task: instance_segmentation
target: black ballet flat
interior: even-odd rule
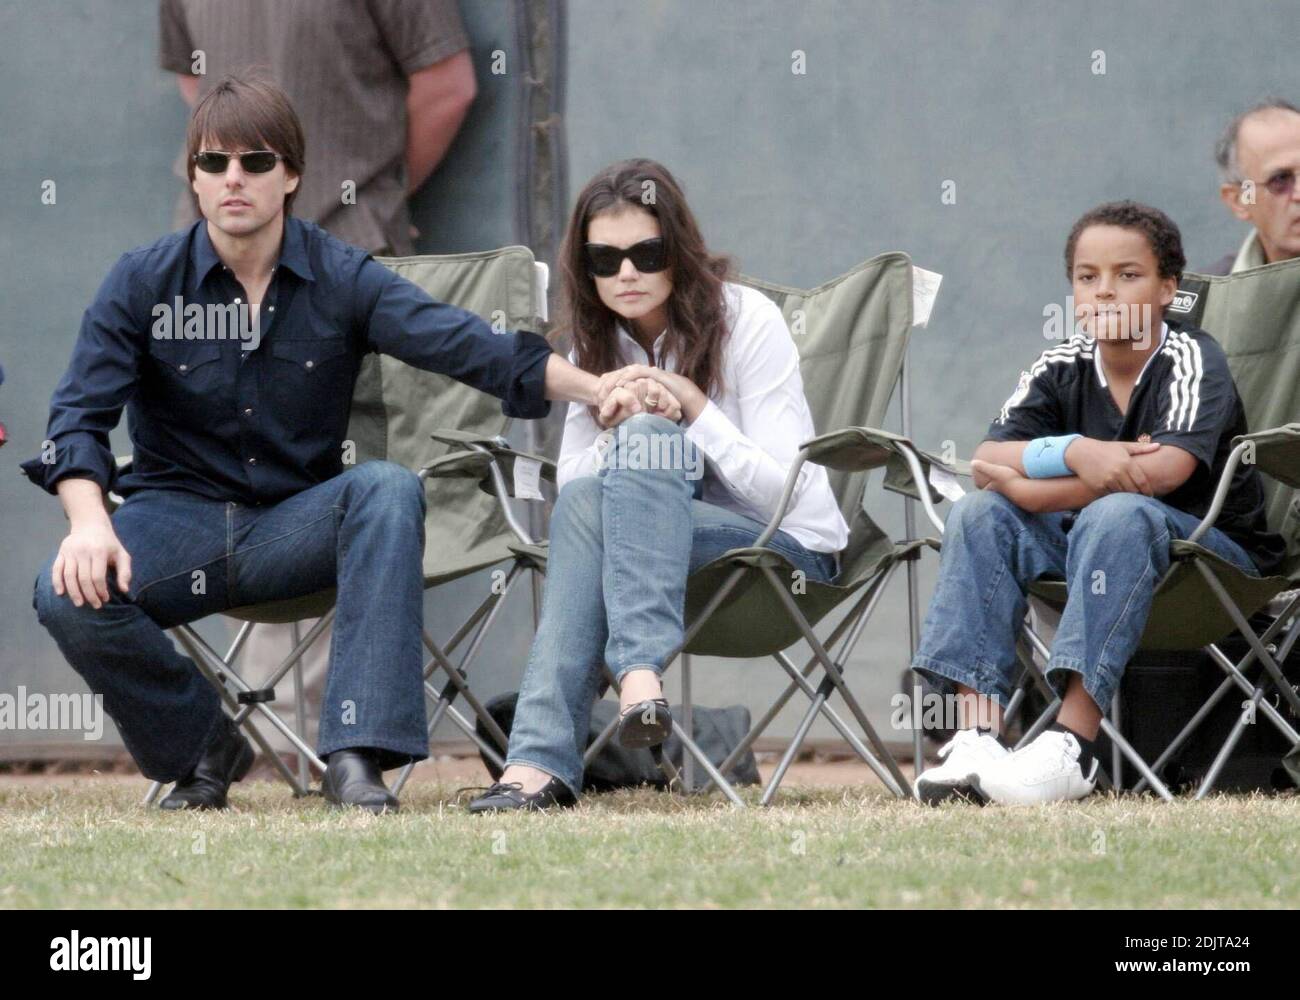
[[[542,811],[553,808],[560,809],[574,806],[577,800],[567,786],[557,778],[553,778],[536,793],[527,794],[522,791],[522,785],[517,782],[496,782],[468,805],[467,810],[471,813],[514,811]]]
[[[619,744],[627,749],[640,749],[656,747],[665,742],[671,732],[673,721],[668,702],[662,698],[644,700],[631,706],[620,714],[616,737]]]

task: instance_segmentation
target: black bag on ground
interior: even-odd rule
[[[1204,652],[1138,652],[1123,675],[1121,732],[1148,763],[1153,763],[1227,676]],[[1215,790],[1226,792],[1279,791],[1296,787],[1281,762],[1292,746],[1259,710],[1253,723],[1247,726],[1216,783]],[[1222,699],[1164,769],[1164,779],[1171,788],[1191,786],[1204,777],[1242,712],[1247,695],[1235,686]],[[1234,664],[1250,650],[1246,640],[1236,633],[1218,646]],[[1294,685],[1300,681],[1300,643],[1281,666],[1285,677]],[[1300,722],[1270,686],[1267,699],[1293,727],[1300,729]],[[1131,785],[1136,780],[1134,767],[1124,761],[1125,785]],[[1246,676],[1256,683],[1262,668],[1253,663]],[[1106,749],[1105,766],[1110,767],[1109,742],[1102,736]],[[1253,622],[1252,627],[1264,628],[1264,624]]]
[[[610,739],[587,767],[583,780],[583,792],[600,792],[647,785],[662,789],[667,787],[667,780],[648,749],[628,750]],[[744,707],[711,708],[695,706],[693,710],[693,739],[714,766],[720,765],[745,736],[751,723],[749,710]],[[484,707],[507,736],[511,733],[518,695],[510,691],[488,701]],[[589,747],[616,716],[618,705],[610,700],[599,700],[593,707],[589,732],[584,746]],[[747,750],[727,777],[734,785],[757,785],[760,778],[753,752]],[[665,743],[663,749],[668,760],[679,770],[683,767],[683,746],[674,733]],[[697,761],[694,771],[693,790],[699,790],[711,784]],[[501,769],[480,752],[482,760],[495,782],[501,775]],[[479,720],[475,730],[487,744],[497,745]],[[680,706],[670,706],[673,717],[680,722],[683,713]],[[497,747],[504,758],[507,748]]]

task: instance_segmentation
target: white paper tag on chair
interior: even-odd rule
[[[519,499],[541,501],[545,499],[539,489],[541,467],[541,463],[537,460],[516,455],[513,466],[514,490],[515,497]]]
[[[923,327],[927,325],[942,281],[942,275],[912,265],[913,293],[913,307],[914,327]]]
[[[930,465],[929,480],[931,484],[939,494],[951,502],[955,502],[965,495],[965,490],[955,476],[938,466]]]

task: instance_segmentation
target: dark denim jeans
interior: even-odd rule
[[[1006,705],[1019,668],[1014,643],[1027,609],[1026,587],[1037,578],[1054,577],[1067,581],[1068,600],[1051,647],[1046,673],[1056,682],[1075,672],[1082,676],[1085,689],[1103,711],[1108,711],[1115,691],[1144,631],[1156,584],[1170,567],[1170,540],[1188,538],[1201,520],[1144,494],[1116,493],[1097,499],[1071,519],[1064,513],[1029,514],[996,491],[980,490],[965,494],[951,509],[945,525],[938,582],[926,616],[920,645],[912,665],[946,693],[959,683]],[[1212,528],[1198,543],[1255,576],[1259,574],[1247,553],[1224,533]]]
[[[53,592],[50,558],[34,587],[34,608],[72,666],[102,700],[144,776],[164,782],[182,778],[198,761],[221,712],[219,696],[190,659],[179,652],[164,630],[239,606],[307,595],[337,585],[338,601],[319,736],[319,755],[357,746],[379,749],[386,769],[428,756],[422,674],[423,547],[425,500],[421,481],[409,470],[389,462],[367,462],[276,504],[255,506],[211,500],[181,491],[144,490],[131,494],[112,516],[114,530],[132,558],[132,592],[123,597],[110,570],[110,601],[97,609]]]

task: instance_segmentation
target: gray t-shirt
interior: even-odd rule
[[[293,208],[295,216],[317,223],[337,237],[371,252],[411,253],[405,158],[407,132],[406,101],[408,76],[468,48],[468,39],[454,0],[160,0],[160,64],[166,71],[193,76],[195,50],[202,50],[206,64],[199,86],[199,98],[226,73],[259,68],[285,90],[302,122],[306,138],[306,168]],[[187,180],[178,202],[174,222],[178,229],[200,218]],[[355,182],[355,204],[343,203],[344,181]],[[186,179],[185,150],[181,149],[174,171]]]

